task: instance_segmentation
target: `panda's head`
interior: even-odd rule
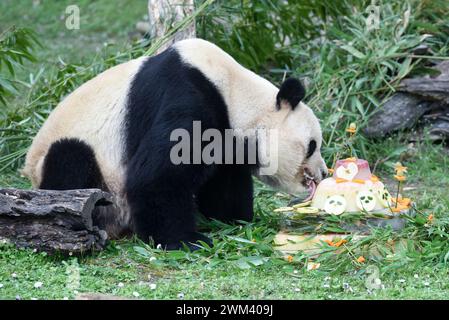
[[[284,81],[279,90],[276,97],[275,111],[270,116],[269,124],[270,128],[276,129],[278,137],[277,142],[277,169],[272,175],[260,175],[261,180],[279,189],[295,195],[308,191],[311,192],[315,187],[327,174],[327,167],[321,155],[320,150],[322,142],[322,135],[320,125],[318,120],[311,109],[301,101],[305,95],[305,90],[300,81],[294,78],[289,78]]]

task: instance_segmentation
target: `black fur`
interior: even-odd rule
[[[51,145],[44,160],[42,180],[40,184],[40,189],[57,190],[83,189],[88,188],[94,188],[105,189],[104,181],[92,148],[81,140],[80,139],[62,139],[57,141]]]
[[[214,176],[203,185],[198,194],[198,200],[199,210],[208,217],[220,220],[225,222],[229,222],[236,220],[251,221],[253,217],[253,185],[251,173],[246,166],[222,166]]]
[[[306,158],[310,158],[312,156],[316,149],[317,145],[315,140],[313,139],[309,142]]]
[[[57,141],[51,145],[44,160],[42,178],[39,188],[50,190],[63,190],[80,189],[97,188],[106,191],[108,191],[96,159],[95,154],[92,148],[84,142],[78,139],[68,138]],[[106,230],[109,236],[113,238],[125,236],[129,234],[130,230],[124,226],[121,226],[115,218],[118,213],[119,208],[112,206],[96,206],[93,213],[93,223],[101,229]]]
[[[133,221],[134,230],[141,239],[147,242],[150,237],[157,244],[161,244],[168,249],[177,249],[184,243],[188,245],[199,240],[210,242],[207,238],[196,232],[194,214],[197,208],[206,216],[229,220],[252,220],[252,193],[251,168],[245,165],[189,164],[173,165],[170,160],[170,149],[177,142],[170,142],[170,134],[174,129],[184,128],[192,134],[193,120],[201,121],[202,131],[212,127],[223,131],[230,127],[226,104],[216,87],[198,70],[182,63],[178,53],[174,50],[168,50],[147,60],[137,74],[130,89],[126,122],[126,158],[127,178],[125,187]]]
[[[279,110],[282,99],[283,100],[287,101],[293,110],[294,110],[299,103],[305,96],[305,89],[299,80],[295,78],[288,78],[283,82],[277,95],[276,100],[277,109]]]

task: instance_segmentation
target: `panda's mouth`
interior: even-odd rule
[[[315,193],[316,189],[316,183],[314,177],[306,170],[304,170],[304,177],[305,179],[303,183],[304,185],[307,189],[309,195],[307,197],[303,202],[308,201],[312,199]]]

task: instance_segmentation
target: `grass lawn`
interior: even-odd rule
[[[280,229],[278,216],[271,210],[289,203],[288,195],[276,192],[257,182],[255,207],[256,219],[251,223],[236,225],[200,221],[200,226],[214,241],[214,247],[201,249],[193,253],[180,251],[166,252],[148,246],[137,240],[112,241],[105,251],[84,257],[51,257],[41,253],[16,249],[7,244],[0,244],[0,298],[13,299],[19,296],[24,299],[53,299],[74,298],[78,293],[95,292],[130,297],[154,299],[399,299],[449,299],[448,265],[449,253],[448,215],[449,209],[449,157],[443,147],[424,141],[416,145],[417,154],[407,160],[408,171],[407,194],[416,201],[418,212],[401,232],[395,233],[390,230],[374,230],[373,235],[363,243],[350,240],[338,253],[323,245],[323,254],[317,257],[298,252],[290,262],[273,248],[272,238]],[[35,30],[43,47],[37,50],[38,63],[28,63],[22,75],[38,70],[40,65],[45,65],[48,73],[53,72],[51,66],[58,57],[71,63],[88,62],[97,55],[104,42],[114,41],[118,47],[126,47],[136,22],[146,14],[146,0],[110,1],[77,1],[81,9],[81,30],[71,31],[64,28],[64,8],[73,1],[44,1],[35,8],[26,1],[2,0],[0,4],[0,30],[12,24],[29,27]],[[392,176],[391,164],[399,160],[397,151],[407,144],[401,134],[390,138],[365,144],[371,165],[378,159],[389,159],[380,165],[378,174],[384,181]],[[31,185],[14,171],[2,171],[0,175],[0,186],[26,188]],[[406,244],[401,250],[390,250],[386,244],[403,239]],[[380,278],[380,289],[370,289],[370,280]],[[307,264],[311,261],[321,264],[317,270],[307,271]],[[362,254],[367,261],[361,264],[355,260]],[[433,221],[427,221],[429,214],[433,214]],[[378,254],[371,254],[374,247]]]
[[[37,57],[40,62],[45,62],[53,65],[58,58],[72,63],[89,62],[97,54],[104,53],[104,47],[106,43],[117,43],[125,48],[128,42],[128,34],[135,31],[135,25],[137,21],[142,20],[147,15],[146,0],[97,1],[83,0],[72,1],[68,0],[58,1],[40,1],[40,4],[35,6],[29,1],[3,0],[0,4],[0,30],[12,25],[32,28],[37,34],[42,46],[41,50],[37,50]],[[69,16],[65,12],[66,7],[76,3],[80,9],[80,30],[70,30],[65,27],[65,19]]]

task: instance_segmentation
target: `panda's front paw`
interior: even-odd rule
[[[206,243],[209,247],[213,247],[213,243],[211,239],[198,232],[193,232],[184,235],[178,240],[172,241],[168,241],[165,243],[161,243],[162,247],[166,250],[181,250],[187,247],[190,251],[194,251],[199,249],[204,245],[199,241]]]

